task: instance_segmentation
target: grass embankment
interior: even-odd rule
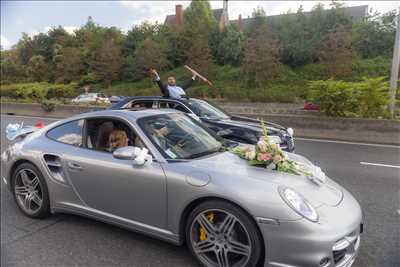
[[[325,80],[329,79],[326,69],[323,65],[317,64],[311,64],[295,69],[285,66],[282,67],[279,77],[270,82],[266,83],[261,88],[252,88],[244,84],[244,77],[239,68],[228,66],[214,66],[210,72],[211,74],[208,78],[213,82],[213,86],[211,87],[201,82],[196,82],[193,87],[188,90],[188,94],[193,97],[212,98],[217,98],[229,101],[274,102],[295,103],[304,101],[308,94],[309,82],[317,80]],[[11,99],[23,99],[27,101],[39,102],[43,99],[58,99],[58,102],[68,102],[69,99],[83,92],[83,86],[76,83],[65,85],[53,84],[44,82],[42,83],[33,83],[1,85],[0,92],[0,97]],[[110,96],[113,95],[136,96],[141,95],[160,95],[160,90],[150,77],[137,82],[114,82],[111,86],[107,87],[101,84],[96,84],[91,86],[91,92],[102,92]],[[351,76],[340,79],[348,81],[358,81],[365,77],[389,76],[390,66],[391,63],[389,59],[381,58],[372,59],[354,60],[352,65],[353,69]],[[187,71],[183,67],[160,73],[162,80],[165,81],[168,76],[176,76],[178,84],[190,78],[191,74]]]
[[[208,77],[214,85],[211,87],[199,81],[195,83],[193,87],[188,90],[188,94],[193,97],[212,98],[220,98],[229,101],[271,102],[278,102],[291,103],[302,102],[307,98],[309,81],[324,80],[329,79],[326,69],[323,65],[317,64],[310,64],[299,68],[293,69],[283,65],[279,77],[259,88],[251,88],[244,84],[244,79],[240,69],[229,66],[213,66],[212,74]],[[109,95],[159,95],[160,92],[157,86],[149,77],[138,82],[116,82],[106,89],[100,85],[94,85],[95,90],[101,91]],[[360,81],[364,77],[372,77],[389,76],[390,68],[390,60],[382,58],[354,60],[351,76],[342,79],[348,81]],[[159,74],[164,82],[171,75],[176,77],[178,84],[191,77],[189,72],[183,68],[178,68],[165,72]]]

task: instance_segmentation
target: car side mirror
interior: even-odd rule
[[[135,155],[135,148],[137,147],[129,146],[125,146],[127,147],[123,147],[116,149],[113,153],[113,157],[118,159],[129,160],[134,160],[136,156]]]
[[[139,166],[152,163],[152,157],[149,153],[148,155],[148,151],[146,148],[142,148],[130,146],[126,146],[126,147],[119,148],[117,149],[113,152],[113,156],[118,159],[129,160],[133,160],[133,164]]]

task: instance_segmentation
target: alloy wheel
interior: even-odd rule
[[[190,241],[194,251],[205,266],[213,266],[224,267],[233,266],[237,267],[246,265],[250,258],[252,249],[249,234],[244,225],[237,217],[227,211],[216,209],[202,211],[196,216],[191,225],[190,232]]]
[[[33,171],[29,169],[21,169],[15,177],[14,192],[19,205],[25,212],[29,214],[33,214],[37,212],[42,207],[43,203],[43,193],[41,183],[39,178],[37,174]]]

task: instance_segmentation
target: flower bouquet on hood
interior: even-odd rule
[[[263,131],[263,134],[258,142],[256,146],[250,145],[244,145],[236,147],[232,150],[232,152],[242,158],[247,160],[250,165],[262,167],[279,171],[299,175],[310,176],[313,174],[305,169],[300,165],[294,161],[290,160],[285,152],[280,148],[279,144],[277,144],[270,139],[267,134],[267,130],[263,122],[261,122]]]

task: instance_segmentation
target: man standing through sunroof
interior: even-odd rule
[[[193,74],[192,78],[183,84],[179,86],[176,83],[176,78],[173,76],[168,77],[167,82],[167,84],[163,84],[158,73],[155,69],[151,69],[150,72],[154,75],[156,83],[157,83],[164,97],[179,98],[186,95],[186,90],[192,85],[196,78],[196,74],[193,73]]]

